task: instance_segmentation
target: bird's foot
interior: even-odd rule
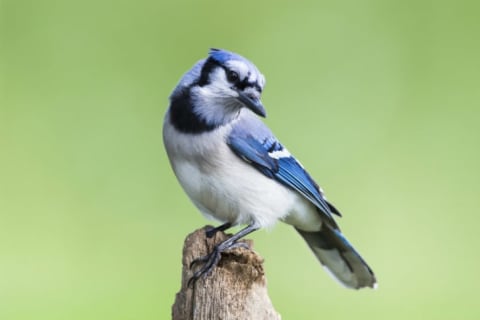
[[[213,227],[206,230],[206,237],[208,238],[212,238],[216,233],[220,231],[224,231],[230,228],[232,225],[231,223],[227,222],[217,227]]]
[[[198,263],[202,263],[203,265],[200,269],[195,272],[188,282],[188,288],[192,285],[201,277],[210,275],[213,270],[221,259],[221,254],[226,251],[237,248],[241,248],[250,249],[247,243],[241,242],[230,241],[230,238],[214,247],[213,251],[205,256],[198,258],[194,259],[190,264],[190,268],[191,268]]]

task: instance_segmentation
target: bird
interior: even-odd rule
[[[301,235],[321,264],[339,283],[348,288],[359,289],[364,287],[377,288],[376,277],[370,267],[342,233],[334,217],[342,214],[327,200],[323,191],[297,159],[280,142],[261,119],[266,117],[266,111],[261,101],[261,95],[265,85],[265,77],[250,60],[236,53],[221,49],[210,49],[207,57],[199,61],[182,77],[170,96],[170,103],[164,118],[163,129],[163,142],[172,168],[180,184],[192,202],[206,218],[217,221],[221,225],[206,231],[208,237],[234,226],[246,226],[213,248],[206,256],[196,258],[192,264],[202,263],[202,267],[191,276],[193,281],[210,274],[220,260],[222,252],[235,248],[247,246],[245,242],[239,240],[254,231],[272,226],[279,221],[291,225]]]

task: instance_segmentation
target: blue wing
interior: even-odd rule
[[[240,123],[233,129],[226,141],[234,153],[244,160],[249,163],[265,175],[276,180],[284,185],[297,191],[316,206],[336,226],[331,213],[340,214],[337,209],[327,202],[320,189],[310,176],[295,158],[288,153],[288,152],[265,126],[258,119],[257,121]]]

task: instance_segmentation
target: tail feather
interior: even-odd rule
[[[300,233],[312,250],[318,259],[322,264],[340,283],[349,288],[358,289],[365,287],[375,288],[377,284],[375,276],[373,272],[364,260],[343,235],[339,230],[324,224],[319,232],[308,232],[296,229]]]

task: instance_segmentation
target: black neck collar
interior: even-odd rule
[[[202,119],[194,112],[190,94],[189,95],[190,88],[186,88],[179,93],[178,95],[172,96],[171,100],[170,111],[170,121],[176,129],[184,133],[194,134],[212,131],[219,126],[207,123],[204,119]]]

